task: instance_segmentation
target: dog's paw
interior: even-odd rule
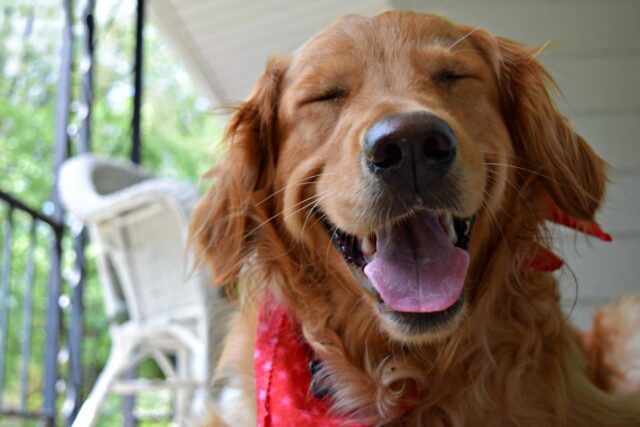
[[[594,368],[596,382],[611,393],[619,395],[625,395],[640,392],[640,294],[623,298],[599,309],[595,315],[592,329],[584,337],[585,346]]]

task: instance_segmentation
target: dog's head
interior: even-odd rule
[[[253,93],[232,116],[226,138],[230,146],[224,161],[212,171],[215,184],[196,210],[192,231],[218,282],[228,282],[243,270],[258,272],[266,284],[275,273],[290,304],[316,308],[309,299],[329,307],[347,298],[392,337],[409,343],[454,332],[457,321],[486,290],[487,268],[498,254],[502,254],[500,269],[508,275],[521,275],[519,265],[535,245],[549,197],[565,212],[578,218],[591,220],[604,194],[604,165],[555,108],[546,89],[551,80],[532,52],[510,41],[494,37],[483,30],[456,25],[436,16],[392,11],[374,18],[344,17],[304,45],[289,58],[272,59]]]

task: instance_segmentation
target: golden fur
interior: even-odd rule
[[[372,18],[349,16],[338,21],[298,50],[291,58],[273,58],[249,99],[233,114],[225,138],[230,147],[223,161],[209,174],[215,183],[195,211],[191,233],[199,252],[219,284],[225,282],[243,309],[237,313],[214,383],[218,422],[229,425],[254,422],[255,408],[251,362],[256,307],[266,287],[294,312],[306,339],[322,363],[322,376],[331,387],[332,411],[381,424],[445,426],[640,426],[640,400],[637,394],[618,398],[602,390],[612,383],[597,368],[615,362],[595,343],[603,334],[597,331],[581,340],[562,314],[555,279],[548,273],[522,273],[521,267],[539,243],[550,243],[543,221],[549,196],[565,213],[590,221],[604,197],[606,166],[554,108],[547,87],[553,83],[533,52],[513,42],[433,16],[406,12],[391,12]],[[317,216],[322,211],[331,223],[353,235],[365,235],[388,220],[365,171],[359,165],[363,132],[387,113],[426,110],[444,118],[458,137],[458,160],[437,192],[454,195],[451,210],[459,216],[477,215],[469,250],[471,261],[464,288],[465,309],[452,322],[434,333],[414,335],[378,315],[375,298],[358,284]],[[444,70],[465,77],[452,82],[438,80]],[[224,392],[245,396],[241,399],[220,399]],[[612,390],[631,392],[618,383]],[[594,351],[585,356],[580,343]],[[402,415],[408,400],[413,410]]]

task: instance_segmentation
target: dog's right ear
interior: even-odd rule
[[[190,225],[190,240],[195,247],[197,259],[209,267],[214,283],[223,284],[231,282],[238,274],[244,260],[250,257],[257,239],[270,232],[269,215],[265,204],[261,203],[271,193],[278,147],[275,135],[275,126],[281,81],[286,69],[286,60],[273,57],[267,64],[265,72],[250,96],[233,114],[227,127],[223,140],[227,145],[227,151],[222,161],[206,175],[213,180],[213,186],[200,200],[193,213]]]
[[[468,33],[486,55],[494,69],[500,93],[504,119],[512,138],[516,165],[521,171],[530,171],[535,182],[541,184],[542,194],[548,194],[556,205],[565,213],[580,220],[592,221],[604,197],[607,181],[606,177],[607,165],[570,126],[568,120],[556,109],[549,90],[555,88],[555,83],[550,75],[543,67],[532,50],[510,40],[493,36],[485,31],[477,29],[468,29]]]

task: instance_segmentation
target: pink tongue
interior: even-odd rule
[[[455,247],[443,230],[435,213],[424,212],[390,228],[376,233],[377,251],[364,268],[364,272],[387,306],[396,311],[421,313],[442,311],[453,305],[458,299],[462,291],[469,261],[468,253],[462,249]]]

